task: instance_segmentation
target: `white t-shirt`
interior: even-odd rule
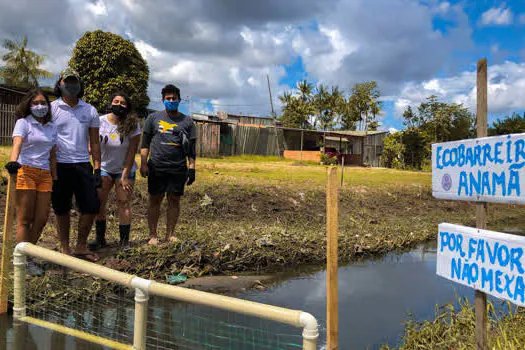
[[[57,130],[56,126],[53,122],[49,122],[44,125],[33,118],[30,114],[29,116],[17,120],[13,132],[13,137],[18,136],[23,138],[21,151],[17,160],[20,164],[46,170],[50,170],[50,151],[57,141]]]
[[[57,150],[57,161],[60,163],[83,163],[91,161],[88,147],[89,141],[89,128],[99,128],[100,124],[98,113],[94,107],[81,100],[76,106],[72,107],[68,105],[60,98],[51,103],[51,108],[53,121],[56,125],[58,133]]]
[[[128,151],[131,138],[141,134],[140,126],[138,123],[136,129],[127,136],[122,138],[117,129],[117,125],[112,124],[108,119],[108,115],[100,116],[100,127],[99,131],[101,142],[101,169],[109,173],[114,174],[122,173]],[[132,166],[131,172],[136,171],[137,167],[136,161]]]

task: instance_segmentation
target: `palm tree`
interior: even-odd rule
[[[38,67],[44,62],[45,57],[37,54],[33,51],[27,48],[28,39],[26,35],[21,43],[11,40],[5,40],[3,46],[9,52],[2,57],[6,65],[0,72],[0,76],[6,84],[25,88],[38,86],[38,78],[51,78],[53,74]]]

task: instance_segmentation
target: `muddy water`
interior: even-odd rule
[[[419,320],[433,318],[436,304],[441,305],[454,301],[461,296],[472,298],[474,291],[435,276],[436,257],[435,246],[425,245],[405,254],[392,254],[376,261],[367,261],[339,268],[339,297],[340,349],[377,349],[382,344],[398,345],[403,329],[403,322],[411,312]],[[289,308],[306,310],[318,318],[321,326],[321,346],[325,338],[325,283],[326,275],[324,271],[305,273],[284,273],[277,283],[265,291],[253,290],[235,295],[242,298]],[[23,339],[23,344],[16,349],[101,349],[101,346],[92,346],[71,337],[67,337],[32,326],[26,327],[17,333],[13,331],[12,323],[4,321],[0,328],[8,331],[0,332],[0,349],[15,349],[15,344],[15,339]],[[157,311],[156,323],[166,325],[168,314],[173,325],[178,324],[170,318],[175,314],[179,317],[186,317],[185,322],[192,318],[192,313],[202,311],[197,309],[189,309],[179,304],[164,304],[156,304]],[[209,318],[218,323],[232,322],[232,313],[214,312]],[[290,328],[283,329],[274,324],[264,324],[265,334],[288,333]],[[245,322],[255,329],[260,326],[260,321],[240,318],[241,322]],[[230,347],[224,343],[215,343],[219,348],[252,349],[240,346]],[[175,348],[166,343],[157,348]],[[300,338],[294,338],[292,342],[300,342]],[[129,320],[124,328],[129,327]],[[177,343],[175,337],[172,344]],[[183,332],[178,336],[185,336]]]

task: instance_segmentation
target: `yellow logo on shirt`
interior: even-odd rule
[[[173,133],[173,129],[179,125],[175,123],[172,124],[162,120],[158,122],[159,126],[159,131],[162,133],[164,133],[168,131]]]
[[[113,140],[115,140],[118,135],[116,134],[109,134],[109,137]]]

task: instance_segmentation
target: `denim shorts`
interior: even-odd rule
[[[101,176],[110,177],[114,180],[120,180],[122,176],[122,173],[109,173],[103,170],[101,170]],[[128,176],[128,180],[135,180],[136,178],[136,172],[130,172]]]

